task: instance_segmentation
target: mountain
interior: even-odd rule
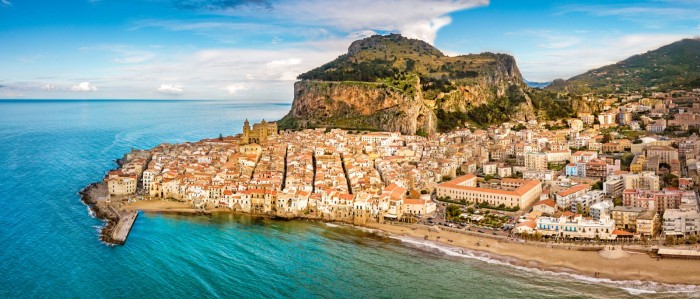
[[[589,71],[583,74],[575,76],[567,80],[557,80],[545,89],[553,91],[563,91],[578,94],[591,92],[602,93],[643,91],[647,89],[664,90],[680,88],[691,88],[700,82],[700,39],[683,39],[655,50],[630,57],[620,62]]]
[[[528,87],[535,88],[544,88],[550,85],[553,82],[539,82],[529,81],[525,79],[524,78],[524,82]]]
[[[409,134],[426,134],[438,131],[447,131],[466,124],[487,125],[515,119],[525,120],[534,118],[534,106],[514,58],[506,54],[484,53],[449,57],[429,44],[419,40],[406,38],[397,34],[372,36],[352,43],[347,53],[328,63],[300,75],[294,86],[294,98],[291,110],[279,123],[281,129],[297,129],[329,126],[352,129],[396,131]]]

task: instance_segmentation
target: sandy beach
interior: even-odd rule
[[[448,245],[492,254],[511,264],[558,272],[568,272],[581,274],[593,277],[606,278],[613,280],[631,280],[652,281],[671,284],[677,284],[700,285],[700,261],[695,260],[665,259],[658,260],[643,253],[629,252],[622,252],[609,254],[615,259],[605,258],[597,251],[580,251],[573,248],[569,249],[553,248],[507,242],[488,238],[470,235],[414,225],[410,226],[402,226],[373,223],[368,223],[366,227],[376,229],[394,236],[403,236],[421,240],[428,236],[427,240],[434,241]],[[618,244],[615,250],[622,250]]]
[[[629,280],[652,281],[673,284],[679,284],[700,285],[700,261],[695,260],[667,259],[658,260],[643,253],[623,251],[619,245],[615,246],[615,250],[605,252],[577,250],[577,247],[565,248],[552,248],[542,243],[525,243],[509,242],[493,239],[486,235],[482,237],[475,235],[471,235],[448,231],[439,228],[416,225],[399,225],[372,223],[366,223],[365,227],[378,230],[391,236],[400,236],[407,237],[417,240],[428,240],[475,251],[485,252],[510,264],[558,272],[567,272],[581,274],[592,277],[605,278],[613,280]],[[122,209],[149,212],[197,214],[199,211],[187,204],[173,201],[151,200],[143,200],[123,205]],[[210,212],[220,213],[224,212],[235,213],[227,209],[215,209]]]
[[[122,206],[121,205],[121,209],[128,210],[137,210],[146,212],[185,213],[198,213],[198,211],[189,204],[175,201],[151,200],[142,200],[129,203]]]

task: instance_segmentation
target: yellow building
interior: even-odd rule
[[[508,178],[501,180],[500,184],[495,184],[485,183],[477,187],[477,177],[472,174],[468,174],[456,178],[450,181],[441,183],[437,187],[437,196],[442,197],[449,197],[453,200],[464,200],[478,203],[485,202],[492,206],[498,206],[502,204],[508,207],[516,207],[525,208],[530,206],[538,199],[542,192],[541,183],[535,180],[513,179]]]
[[[530,152],[525,154],[524,163],[525,161],[525,167],[529,170],[547,170],[548,166],[548,162],[547,155],[541,152]]]
[[[650,237],[654,237],[659,233],[660,227],[660,221],[658,215],[655,210],[649,210],[643,212],[638,215],[636,220],[637,224],[637,231],[640,235]]]
[[[633,160],[630,166],[630,172],[637,174],[642,172],[648,160],[647,160],[646,156],[642,155],[638,155],[633,158]]]
[[[617,206],[612,209],[611,212],[612,219],[614,219],[616,228],[624,230],[631,232],[636,232],[637,228],[637,219],[638,215],[644,211],[642,207],[637,207]]]
[[[117,170],[110,171],[105,177],[104,180],[108,187],[109,194],[118,196],[135,194],[137,186],[137,179],[136,175],[132,174],[126,174],[121,171]]]
[[[246,119],[244,123],[243,129],[242,144],[258,143],[259,144],[265,142],[269,136],[277,134],[278,128],[276,122],[267,122],[263,119],[261,123],[255,123],[251,129],[250,125],[248,120]]]

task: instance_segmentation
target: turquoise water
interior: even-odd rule
[[[102,222],[89,216],[77,193],[84,186],[99,179],[114,165],[113,161],[131,148],[149,148],[163,142],[181,142],[238,133],[245,118],[255,121],[280,119],[290,108],[285,104],[237,104],[215,101],[0,101],[0,297],[180,297],[369,298],[568,298],[631,297],[635,294],[647,297],[673,298],[697,295],[697,288],[627,282],[621,283],[521,269],[503,265],[486,257],[469,253],[459,254],[450,249],[416,241],[382,238],[354,228],[306,221],[277,221],[230,215],[204,217],[146,214],[139,216],[125,246],[109,247],[99,242],[97,230]],[[684,291],[692,293],[673,293],[668,291]]]

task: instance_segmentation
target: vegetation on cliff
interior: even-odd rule
[[[423,41],[406,38],[396,33],[384,36],[378,35],[353,42],[346,53],[334,60],[298,76],[301,81],[295,83],[295,98],[290,113],[279,122],[280,129],[293,129],[328,126],[355,129],[393,130],[411,134],[450,130],[468,124],[485,126],[511,120],[543,119],[568,117],[573,114],[570,102],[559,98],[556,93],[529,89],[524,83],[514,58],[505,54],[483,53],[449,57]]]

